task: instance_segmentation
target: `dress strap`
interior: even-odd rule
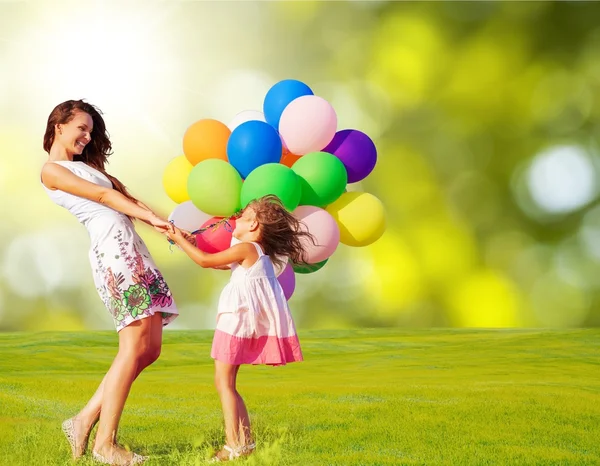
[[[264,255],[265,255],[260,246],[255,242],[251,242],[255,247],[259,256],[260,257]]]

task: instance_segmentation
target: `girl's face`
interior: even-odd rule
[[[251,207],[247,207],[242,213],[242,215],[236,219],[236,226],[233,235],[236,238],[243,241],[250,236],[254,236],[258,229],[258,224],[255,211]]]

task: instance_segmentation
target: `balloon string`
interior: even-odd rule
[[[229,221],[239,216],[240,210],[231,216],[224,218],[205,227],[196,230],[189,233],[195,235],[206,231],[211,229],[214,231],[223,225],[226,231],[230,232],[234,231]],[[170,248],[171,254],[173,251],[172,246],[176,243],[168,237],[167,239],[170,244]],[[174,224],[173,220],[171,220],[170,223]]]

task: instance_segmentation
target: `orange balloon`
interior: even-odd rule
[[[287,148],[283,147],[282,152],[282,156],[280,160],[280,163],[285,165],[291,168],[294,163],[299,159],[302,157],[297,155],[296,155],[290,152]]]
[[[228,139],[231,133],[230,129],[223,123],[217,120],[211,119],[202,119],[192,124],[186,131],[183,138],[183,152],[190,163],[194,166],[203,160],[215,158],[228,161],[226,149]]]

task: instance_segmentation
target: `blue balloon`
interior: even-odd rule
[[[305,84],[297,80],[290,79],[281,81],[276,84],[267,92],[263,105],[263,111],[266,121],[275,128],[278,129],[280,118],[286,106],[296,98],[307,95],[314,95],[313,91]]]
[[[282,153],[282,143],[278,132],[271,126],[264,122],[255,120],[246,122],[238,126],[231,134],[228,140],[227,147],[227,156],[230,163],[239,173],[245,179],[255,168],[268,163],[279,163]]]

